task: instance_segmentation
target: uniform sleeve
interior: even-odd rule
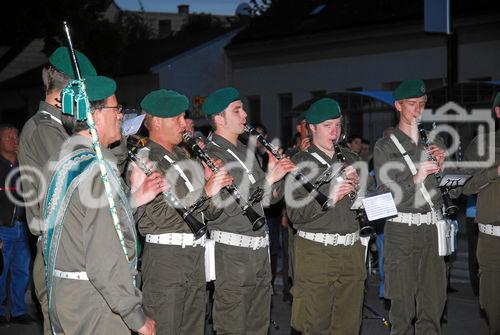
[[[382,193],[393,192],[393,190],[400,189],[402,188],[403,192],[403,202],[405,197],[410,197],[414,195],[416,191],[416,188],[411,173],[403,172],[408,169],[407,165],[401,166],[401,170],[396,166],[386,169],[383,164],[391,163],[391,157],[386,146],[377,143],[374,148],[374,166],[377,185],[377,192]]]
[[[477,152],[477,137],[469,146],[466,151],[465,156],[465,160],[469,162],[472,166],[464,172],[472,175],[472,178],[463,186],[462,191],[465,195],[469,195],[478,193],[481,189],[490,183],[495,181],[499,179],[498,173],[498,169],[496,165],[486,168],[480,168],[478,162],[484,161],[484,158],[479,156]]]
[[[103,297],[113,312],[119,314],[130,329],[137,330],[145,324],[145,316],[141,306],[142,296],[140,291],[134,285],[129,265],[115,229],[106,198],[102,197],[99,208],[87,208],[83,228],[86,271],[90,281]],[[92,194],[94,199],[104,193],[104,187],[99,174],[92,180]],[[81,198],[82,204],[88,203]]]
[[[318,203],[302,185],[292,176],[288,175],[285,181],[285,192],[286,211],[291,222],[295,225],[299,225],[314,221],[329,211],[323,211]],[[330,183],[321,186],[319,190],[323,194],[328,195]],[[299,164],[300,158],[295,157],[293,160],[295,164]]]

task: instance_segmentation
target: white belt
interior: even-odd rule
[[[55,269],[53,275],[55,277],[68,279],[79,280],[83,280],[87,281],[89,280],[86,272],[68,272],[62,271]]]
[[[500,226],[496,226],[488,224],[484,224],[478,223],[478,227],[480,232],[490,235],[500,237]]]
[[[193,234],[181,233],[166,233],[164,234],[160,234],[156,235],[152,234],[147,234],[144,240],[148,243],[167,245],[175,245],[182,246],[183,249],[186,246],[190,246],[195,247],[199,245],[200,246],[204,247],[206,237],[204,236],[196,240]]]
[[[336,246],[340,245],[349,246],[354,245],[354,243],[360,239],[359,231],[352,233],[344,235],[337,234],[319,233],[314,233],[297,230],[297,235],[305,239],[324,244],[325,246],[330,245]]]
[[[389,218],[388,221],[390,221],[409,224],[409,226],[413,225],[420,226],[421,224],[425,224],[430,225],[435,223],[443,218],[440,212],[431,211],[424,214],[418,213],[406,213],[398,212],[398,216],[393,218]]]
[[[267,232],[265,236],[257,237],[250,236],[232,233],[213,230],[215,231],[211,231],[211,239],[215,240],[215,242],[228,245],[249,248],[255,250],[269,246],[269,237]]]

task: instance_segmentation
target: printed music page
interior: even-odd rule
[[[397,209],[392,195],[390,192],[362,199],[363,204],[369,221],[372,221],[384,218],[392,217],[397,215]]]

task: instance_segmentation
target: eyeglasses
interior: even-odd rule
[[[99,108],[102,109],[116,109],[117,113],[117,114],[121,114],[123,109],[122,105],[119,105],[115,106],[106,106]]]

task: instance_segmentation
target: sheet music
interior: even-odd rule
[[[122,134],[123,136],[127,136],[135,134],[140,128],[145,116],[145,114],[143,114],[126,120],[122,122]]]
[[[392,195],[390,192],[362,199],[363,204],[369,221],[379,220],[377,219],[392,217],[397,215],[397,209]]]

